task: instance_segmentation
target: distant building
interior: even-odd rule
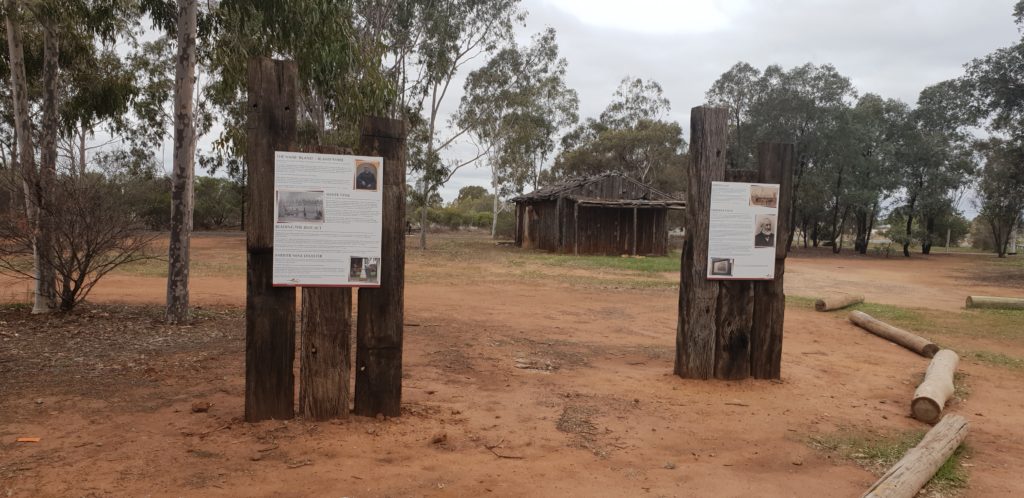
[[[616,172],[610,172],[599,175],[547,187],[512,199],[516,206],[515,244],[520,247],[574,254],[633,255],[666,255],[668,251],[667,212],[671,209],[685,209],[685,202]]]

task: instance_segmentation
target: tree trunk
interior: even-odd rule
[[[925,230],[925,236],[922,242],[921,253],[928,256],[933,245],[933,236],[935,221],[935,215],[930,215],[926,217]]]
[[[57,147],[57,137],[59,126],[59,68],[58,64],[59,50],[58,38],[53,25],[46,25],[44,29],[44,49],[43,72],[44,95],[43,100],[39,174],[36,188],[38,224],[36,240],[36,250],[38,257],[36,270],[37,278],[36,302],[33,309],[33,313],[47,313],[57,309],[56,274],[53,264],[52,243],[53,209],[50,204],[55,201],[53,197],[53,188],[56,177]]]
[[[426,237],[428,224],[429,194],[429,183],[425,177],[422,180],[423,187],[422,192],[423,199],[421,204],[420,223],[420,233],[419,250],[426,250],[427,246],[427,241]]]
[[[910,257],[909,247],[911,242],[912,234],[913,215],[916,198],[912,196],[909,201],[907,208],[907,219],[905,233],[905,240],[903,243],[903,253],[905,257]]]
[[[861,254],[866,254],[871,239],[871,235],[873,231],[873,225],[877,214],[878,205],[877,201],[872,205],[872,207],[868,221],[867,231],[867,239],[862,251]]]
[[[498,177],[497,172],[492,166],[492,187],[494,195],[493,202],[491,235],[492,239],[496,239],[496,235],[498,216],[498,209],[499,205],[498,198]]]
[[[78,168],[80,176],[84,176],[86,172],[87,161],[86,158],[86,130],[83,124],[79,138],[79,147]]]
[[[189,255],[192,226],[195,135],[193,109],[193,98],[196,64],[196,40],[197,0],[177,0],[178,11],[177,28],[177,50],[175,74],[173,173],[172,186],[171,228],[169,245],[166,318],[169,323],[181,323],[188,320],[189,292]]]

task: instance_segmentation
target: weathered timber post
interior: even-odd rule
[[[793,148],[791,144],[761,144],[759,148],[759,170],[726,170],[725,164],[727,112],[723,109],[698,107],[691,111],[691,162],[689,166],[686,217],[686,234],[683,245],[675,373],[681,377],[707,379],[713,376],[720,379],[780,378],[782,331],[785,303],[782,285],[786,249],[784,243],[790,231],[789,218],[791,200]],[[766,281],[736,280],[709,280],[707,276],[711,186],[716,181],[780,184],[779,207],[776,232],[775,279]]]
[[[352,292],[351,288],[303,287],[302,292],[300,352],[299,414],[314,421],[348,417],[349,411],[349,383],[351,366]],[[319,146],[309,152],[333,154],[351,154],[351,150],[343,150],[337,147]]]
[[[726,163],[727,123],[727,110],[720,108],[694,107],[691,112],[691,140],[686,213],[686,234],[683,245],[676,355],[674,372],[681,377],[707,379],[715,373],[716,311],[720,282],[707,279],[709,212],[712,181],[724,181]]]
[[[274,150],[288,150],[296,137],[296,109],[297,65],[290,61],[276,61],[266,58],[256,58],[249,61],[248,72],[247,142],[246,163],[249,169],[247,203],[247,220],[246,366],[245,421],[252,422],[268,419],[289,419],[293,417],[294,389],[293,363],[295,352],[295,288],[272,286],[274,206]]]
[[[348,288],[303,288],[302,293],[299,412],[305,417],[315,420],[324,420],[348,416],[350,365],[350,337],[352,321],[352,291]]]
[[[754,304],[754,320],[751,335],[751,375],[759,379],[779,379],[781,375],[781,361],[785,305],[784,282],[785,261],[787,254],[787,241],[792,230],[791,221],[793,178],[793,169],[795,162],[794,144],[762,143],[758,145],[758,160],[761,183],[776,183],[780,185],[776,237],[774,280],[753,282]]]
[[[358,295],[356,374],[354,414],[374,417],[379,414],[392,417],[400,415],[403,329],[404,323],[404,266],[405,246],[404,225],[406,213],[405,175],[407,125],[403,121],[380,118],[367,118],[363,123],[360,150],[361,154],[379,156],[384,158],[383,191],[382,250],[379,288],[360,288]]]

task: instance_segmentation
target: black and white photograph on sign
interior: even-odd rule
[[[717,276],[732,276],[733,272],[733,267],[735,260],[730,258],[717,258],[711,257],[710,274]]]
[[[776,216],[764,214],[755,216],[755,227],[754,248],[770,248],[775,246],[775,230]]]
[[[349,280],[353,282],[359,282],[376,283],[378,280],[378,271],[380,258],[358,257],[352,257],[350,260],[350,265]]]
[[[355,190],[377,191],[378,187],[378,167],[376,163],[365,161],[361,161],[356,164],[355,183]]]
[[[757,206],[768,208],[778,208],[779,187],[772,185],[750,185],[750,207]]]
[[[324,223],[324,191],[278,191],[277,206],[277,223]]]

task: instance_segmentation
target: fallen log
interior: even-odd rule
[[[864,302],[864,296],[860,295],[838,294],[837,295],[827,296],[816,300],[815,305],[815,309],[820,312],[836,310]]]
[[[984,296],[968,296],[966,300],[966,308],[1006,309],[1024,309],[1024,299],[1019,298]]]
[[[849,316],[849,320],[860,327],[874,334],[903,346],[925,357],[932,358],[939,349],[935,344],[928,340],[914,334],[888,324],[876,319],[865,313],[858,311],[852,311]]]
[[[877,481],[872,485],[862,498],[874,497],[899,498],[913,498],[954,452],[966,437],[968,429],[968,421],[957,415],[947,415],[925,435],[921,442],[911,449]]]
[[[926,371],[925,378],[915,391],[911,406],[912,415],[916,419],[926,423],[933,424],[940,420],[943,408],[954,392],[954,376],[959,360],[957,353],[948,349],[944,349],[936,353]]]

